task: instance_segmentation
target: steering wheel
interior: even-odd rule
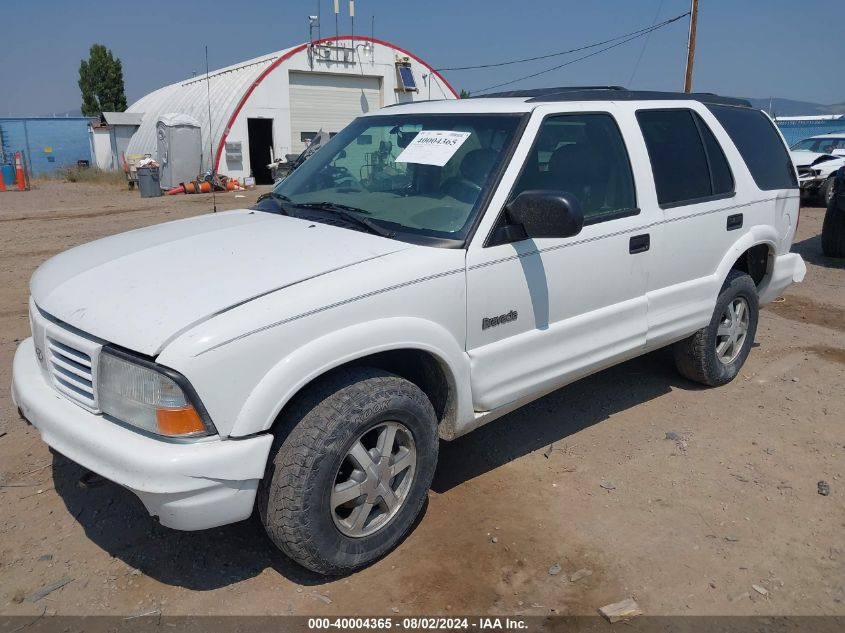
[[[459,177],[448,178],[441,186],[440,190],[444,195],[448,195],[456,199],[469,204],[474,203],[480,194],[482,189],[480,185],[468,179]]]

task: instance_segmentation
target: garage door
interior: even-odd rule
[[[289,72],[292,140],[292,153],[299,153],[306,147],[305,140],[313,137],[321,129],[326,132],[336,133],[361,114],[381,107],[381,79],[377,77],[366,77],[350,75],[338,75],[315,73]]]

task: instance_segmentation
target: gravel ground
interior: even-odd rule
[[[0,512],[0,614],[137,614],[159,609],[163,614],[595,614],[595,608],[633,595],[647,615],[845,614],[845,433],[845,262],[823,258],[819,245],[823,209],[803,208],[796,250],[808,261],[807,279],[761,313],[756,346],[739,378],[722,389],[704,389],[679,378],[666,351],[650,354],[566,387],[442,448],[435,484],[421,522],[399,549],[374,566],[345,579],[323,579],[299,568],[271,549],[260,528],[252,520],[205,532],[181,533],[160,527],[133,496],[114,484],[81,486],[82,468],[51,452],[18,417],[9,397],[10,367],[15,346],[27,335],[27,282],[35,267],[53,254],[104,235],[209,211],[210,196],[182,196],[147,200],[124,190],[53,182],[30,192],[0,194]],[[250,191],[242,199],[228,193],[217,198],[220,209],[250,205],[260,192]],[[43,586],[68,583],[34,603],[31,596]],[[830,483],[829,497],[816,492],[820,479]]]

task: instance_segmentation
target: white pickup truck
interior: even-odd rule
[[[386,108],[355,120],[251,209],[208,215],[136,230],[71,249],[45,262],[31,278],[31,336],[20,344],[13,363],[13,398],[21,413],[56,451],[133,491],[163,525],[189,531],[247,519],[255,509],[273,542],[297,562],[315,571],[334,575],[357,569],[385,555],[410,530],[423,505],[437,462],[439,438],[450,440],[583,376],[661,347],[673,344],[678,368],[688,379],[718,386],[734,379],[752,347],[760,306],[806,273],[801,256],[789,252],[800,212],[796,174],[781,136],[767,116],[738,100],[706,95],[558,88],[455,101],[422,102]]]

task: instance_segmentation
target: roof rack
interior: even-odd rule
[[[551,94],[588,91],[623,91],[628,90],[621,86],[609,85],[605,86],[581,86],[557,87],[530,89],[507,91],[469,97],[474,99],[491,98],[526,97],[540,97]]]
[[[686,100],[695,100],[706,104],[735,106],[753,108],[750,102],[744,99],[720,96],[712,93],[689,93],[650,91],[632,91],[619,86],[597,86],[595,87],[557,87],[540,89],[513,91],[484,95],[477,98],[496,97],[525,97],[529,103],[574,101],[585,101]]]

